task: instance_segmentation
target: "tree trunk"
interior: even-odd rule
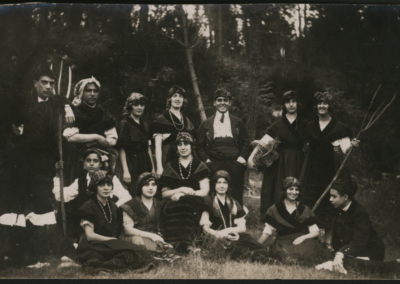
[[[147,29],[148,25],[148,24],[149,6],[145,4],[141,5],[139,6],[141,6],[139,19],[139,23],[138,30],[140,31],[144,31]]]
[[[184,41],[187,60],[192,82],[193,87],[197,101],[201,120],[202,121],[206,120],[206,116],[199,89],[196,75],[192,58],[192,51],[190,47],[188,31],[187,22],[187,16],[183,8],[181,8],[181,12],[183,25],[184,33]]]
[[[298,15],[299,27],[299,36],[301,39],[302,35],[302,20],[300,4],[297,4]]]
[[[255,140],[257,120],[258,116],[258,108],[257,101],[259,85],[260,77],[260,58],[261,60],[259,41],[258,37],[257,32],[259,26],[258,17],[254,14],[258,11],[254,11],[252,16],[250,18],[250,22],[251,54],[251,58],[250,83],[250,87],[248,99],[248,104],[247,111],[248,109],[248,114],[246,122],[246,126],[250,140]]]

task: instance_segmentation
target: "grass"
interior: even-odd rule
[[[288,264],[277,262],[272,262],[267,264],[253,263],[246,261],[239,262],[231,260],[214,247],[211,251],[203,247],[201,252],[190,255],[179,262],[168,265],[164,263],[156,269],[142,274],[138,274],[130,271],[123,273],[111,273],[107,275],[98,275],[94,276],[84,273],[81,269],[73,268],[61,272],[56,269],[60,262],[57,253],[48,255],[44,261],[50,262],[52,266],[39,269],[19,268],[11,268],[0,272],[0,278],[53,279],[88,279],[173,279],[361,279],[365,280],[374,279],[400,279],[400,272],[396,275],[381,275],[369,273],[358,273],[350,270],[347,275],[340,274],[328,271],[317,271],[314,267],[322,261],[314,260],[306,264]],[[400,213],[400,194],[396,180],[386,180],[378,182],[363,181],[355,198],[368,209],[375,228],[386,244],[386,261],[400,258],[400,238],[398,233],[400,229],[400,222],[396,221]],[[259,219],[259,198],[248,195],[245,199],[245,204],[250,210],[247,220],[248,231],[257,239],[260,235],[263,227]],[[57,242],[56,236],[48,237],[53,233],[47,232],[48,239]]]

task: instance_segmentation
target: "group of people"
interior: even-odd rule
[[[10,263],[24,265],[35,263],[39,259],[30,251],[29,241],[38,226],[58,224],[62,228],[63,222],[61,203],[55,214],[50,198],[51,191],[57,201],[63,200],[66,216],[68,237],[76,249],[71,257],[63,257],[61,267],[76,265],[74,259],[89,272],[130,269],[147,271],[160,262],[172,262],[180,259],[194,246],[210,238],[221,240],[233,259],[248,258],[253,261],[267,262],[272,258],[283,260],[312,258],[322,250],[335,251],[332,267],[336,271],[342,271],[346,265],[385,272],[397,268],[398,262],[384,263],[384,244],[372,227],[366,210],[353,199],[357,187],[346,170],[314,213],[311,209],[334,176],[342,158],[351,147],[358,145],[358,140],[350,140],[350,134],[346,126],[332,117],[334,101],[330,94],[317,92],[315,105],[318,119],[309,123],[297,117],[300,106],[296,92],[291,91],[284,93],[282,103],[282,118],[269,127],[265,136],[251,144],[243,120],[229,113],[233,95],[222,88],[214,93],[215,114],[202,122],[197,131],[191,122],[182,112],[187,100],[185,89],[177,86],[170,88],[167,98],[167,110],[149,126],[143,119],[147,98],[139,93],[130,93],[123,109],[123,118],[117,126],[112,116],[99,103],[101,84],[93,77],[79,81],[75,86],[73,102],[54,94],[55,75],[47,65],[43,64],[36,69],[32,91],[19,95],[20,104],[13,115],[7,147],[3,155],[7,160],[7,168],[2,170],[0,194],[0,226],[7,232],[9,246],[3,253]],[[244,174],[247,167],[265,171],[261,192],[260,214],[265,227],[258,241],[246,232],[246,216],[248,211],[243,202]],[[59,150],[60,129],[59,119],[64,112],[63,127],[65,162],[60,161]],[[275,231],[277,237],[270,250],[264,243]],[[59,175],[62,170],[65,187],[61,190]],[[321,227],[327,233],[322,238]]]

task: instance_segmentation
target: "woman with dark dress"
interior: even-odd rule
[[[162,211],[162,232],[165,241],[173,245],[178,251],[183,253],[187,251],[188,246],[192,245],[201,232],[201,228],[199,224],[200,217],[203,210],[203,197],[208,195],[209,189],[209,176],[210,172],[206,164],[193,157],[192,153],[193,145],[193,141],[189,133],[179,133],[175,144],[180,158],[168,163],[160,179],[160,186],[162,189],[163,204]]]
[[[80,223],[84,230],[77,248],[78,261],[82,264],[83,269],[91,273],[96,273],[102,271],[110,271],[144,269],[149,269],[154,266],[152,258],[143,247],[117,239],[121,233],[122,227],[122,213],[112,200],[111,202],[110,195],[113,188],[112,177],[105,171],[99,170],[92,177],[93,181],[91,188],[96,194],[79,209],[76,214],[82,219]]]
[[[136,186],[138,178],[143,172],[150,172],[154,170],[147,123],[143,121],[142,117],[145,107],[146,99],[142,94],[136,93],[132,93],[126,101],[123,113],[124,117],[117,128],[118,134],[117,148],[119,149],[119,156],[116,168],[116,174],[120,180],[122,180],[132,196],[136,196]]]
[[[156,176],[152,173],[146,172],[140,175],[136,186],[137,192],[136,197],[121,206],[123,213],[123,224],[124,230],[120,237],[120,239],[131,242],[137,245],[145,247],[148,251],[152,252],[154,256],[160,259],[166,260],[171,262],[179,257],[175,255],[175,252],[172,245],[166,243],[162,237],[160,224],[161,220],[161,202],[154,197],[157,191],[158,184]]]
[[[279,156],[278,160],[268,167],[264,167],[264,174],[261,191],[261,203],[260,208],[261,218],[264,216],[268,208],[279,201],[282,185],[282,181],[289,176],[300,178],[301,170],[304,158],[303,147],[305,143],[304,137],[306,122],[298,116],[300,106],[297,95],[294,91],[289,91],[284,93],[282,101],[282,117],[268,128],[266,133],[260,141],[254,141],[261,145],[256,147],[248,160],[248,166],[254,169],[254,156],[258,153],[260,147],[269,143],[278,143],[277,148],[277,152]]]
[[[211,195],[204,198],[204,206],[200,222],[204,233],[216,239],[224,239],[228,241],[227,249],[233,259],[242,259],[251,256],[251,260],[256,261],[267,261],[269,258],[268,251],[251,236],[250,234],[246,233],[246,222],[245,218],[246,212],[242,206],[234,199],[231,196],[229,192],[231,179],[229,174],[225,171],[220,170],[215,173],[213,179],[213,185]]]
[[[275,242],[272,246],[271,252],[273,256],[281,260],[311,259],[320,251],[322,247],[316,238],[319,236],[319,229],[317,225],[317,220],[313,212],[305,205],[297,201],[300,191],[300,181],[293,177],[287,177],[283,182],[280,201],[270,207],[262,220],[265,224],[265,228],[258,242],[262,244],[272,235],[272,231],[276,231],[277,235]]]
[[[155,154],[157,170],[156,171],[158,177],[160,177],[167,163],[178,158],[177,154],[172,147],[177,137],[177,134],[181,132],[187,132],[194,138],[196,132],[191,122],[187,117],[183,115],[182,110],[187,102],[185,89],[177,86],[173,86],[169,91],[167,102],[167,111],[160,115],[155,120],[150,126],[150,133],[155,143]]]

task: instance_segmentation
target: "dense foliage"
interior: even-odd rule
[[[184,26],[180,5],[24,4],[1,7],[0,48],[1,134],[6,133],[8,116],[13,107],[13,94],[21,89],[30,89],[32,85],[32,71],[39,62],[52,62],[55,73],[59,73],[61,57],[64,61],[61,95],[66,95],[67,83],[67,65],[72,66],[73,84],[83,78],[94,76],[102,83],[102,103],[120,120],[122,113],[122,106],[129,93],[134,91],[144,93],[151,101],[146,115],[149,122],[165,108],[165,96],[171,85],[178,84],[188,91],[189,101],[185,111],[197,127],[201,122],[185,48],[191,48],[198,85],[207,116],[213,112],[212,95],[217,87],[226,87],[235,97],[233,112],[245,119],[252,138],[260,138],[270,124],[276,120],[283,92],[295,89],[301,95],[302,115],[307,119],[314,119],[313,94],[317,91],[330,91],[336,94],[335,116],[349,126],[356,135],[374,92],[381,83],[382,88],[372,109],[376,109],[384,97],[390,97],[398,90],[400,58],[400,6],[304,4],[220,5],[184,5],[188,24]],[[397,124],[400,104],[398,98],[379,121],[361,137],[362,145],[350,162],[359,175],[378,176],[380,171],[400,173],[400,129]],[[184,28],[187,28],[190,46],[184,45]]]

